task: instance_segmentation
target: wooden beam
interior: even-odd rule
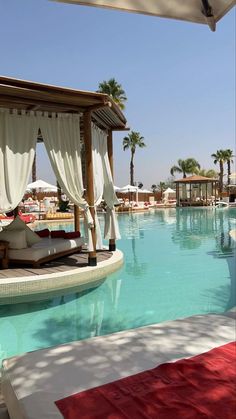
[[[90,207],[91,214],[94,222],[94,226],[91,230],[93,243],[93,251],[89,251],[88,264],[90,266],[97,266],[96,245],[96,231],[95,220],[94,197],[94,182],[92,154],[92,142],[91,121],[92,123],[91,116],[91,112],[84,112],[84,134],[85,156],[86,165],[87,181],[87,200]]]
[[[107,144],[108,155],[111,171],[111,173],[114,180],[114,173],[113,156],[113,145],[112,130],[110,130],[108,131]],[[115,251],[116,249],[116,243],[115,239],[110,239],[109,242],[109,251]]]
[[[40,109],[41,108],[50,110],[53,112],[61,111],[68,112],[72,111],[77,112],[82,112],[85,108],[81,106],[74,105],[74,104],[58,102],[54,101],[48,101],[40,99],[34,98],[29,98],[14,96],[2,95],[1,93],[0,98],[0,102],[1,106],[11,106],[13,109],[15,105],[22,106],[20,105],[31,106],[36,106]]]
[[[112,127],[112,131],[130,131],[130,127],[119,127],[121,128],[116,127]]]
[[[86,111],[95,111],[105,107],[111,107],[111,102],[107,101],[103,101],[105,102],[101,104],[88,106],[86,109]]]
[[[76,231],[80,231],[80,208],[76,205],[74,205],[74,230]]]

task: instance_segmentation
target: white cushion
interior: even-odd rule
[[[15,220],[5,227],[4,226],[4,230],[12,231],[13,230],[24,230],[26,234],[26,239],[28,247],[29,246],[31,246],[41,241],[41,238],[28,227],[22,219],[18,216],[14,219]]]
[[[23,249],[27,248],[26,233],[24,230],[18,230],[8,231],[2,230],[4,231],[0,232],[0,240],[5,240],[9,242],[9,249]]]
[[[67,239],[59,238],[55,239],[47,238],[42,238],[40,242],[32,246],[25,249],[19,250],[9,250],[9,259],[19,260],[38,261],[38,260],[48,256],[57,254],[57,253],[61,252],[78,247],[82,246],[84,243],[84,238],[79,238],[73,239]]]

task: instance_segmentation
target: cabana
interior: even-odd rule
[[[175,181],[176,185],[176,206],[180,207],[181,206],[205,206],[210,205],[216,202],[217,186],[218,181],[215,179],[196,175],[192,176],[181,179]]]
[[[113,157],[112,132],[118,130],[126,130],[126,120],[119,108],[107,94],[82,91],[5,77],[0,77],[0,213],[14,210],[21,200],[26,188],[31,170],[37,141],[44,143],[57,179],[66,194],[75,205],[75,230],[79,230],[79,206],[84,212],[88,235],[89,266],[97,266],[96,249],[101,248],[101,237],[98,219],[96,215],[96,207],[104,196],[107,206],[104,237],[109,240],[109,250],[114,251],[116,247],[115,240],[120,236],[114,206],[118,202],[115,194],[113,182]]]

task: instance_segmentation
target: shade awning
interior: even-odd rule
[[[166,1],[160,0],[85,0],[81,1],[77,0],[51,0],[53,1],[99,7],[120,10],[150,15],[193,22],[197,23],[208,24],[213,31],[215,30],[215,23],[223,17],[235,4],[235,0],[164,0]]]
[[[56,186],[39,179],[39,180],[36,181],[28,184],[27,186],[27,190],[30,189],[40,189],[48,192],[51,191],[57,191],[58,188]]]
[[[125,187],[120,188],[119,192],[122,193],[129,193],[136,192],[138,191],[138,187],[134,186],[128,184],[128,185],[123,186]]]
[[[138,193],[143,193],[147,194],[148,193],[152,193],[150,190],[146,189],[138,189]]]
[[[83,113],[89,110],[92,112],[92,118],[96,124],[102,129],[121,130],[126,130],[126,119],[119,107],[114,102],[111,97],[106,94],[101,93],[84,91],[58,86],[50,85],[12,78],[10,77],[0,76],[0,108],[27,110],[34,110],[52,113]]]
[[[167,188],[164,192],[163,194],[167,194],[176,193],[176,191],[170,188]]]

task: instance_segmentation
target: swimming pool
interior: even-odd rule
[[[119,222],[122,238],[117,244],[124,254],[125,263],[122,269],[111,275],[98,288],[85,292],[63,295],[40,302],[19,303],[14,305],[0,306],[0,358],[58,344],[150,324],[197,314],[212,313],[222,313],[235,305],[236,262],[235,243],[228,234],[230,230],[236,228],[236,209],[218,210],[198,208],[184,209],[159,209],[150,213],[124,214],[119,215]],[[67,224],[63,226],[52,224],[49,228],[74,228]]]

